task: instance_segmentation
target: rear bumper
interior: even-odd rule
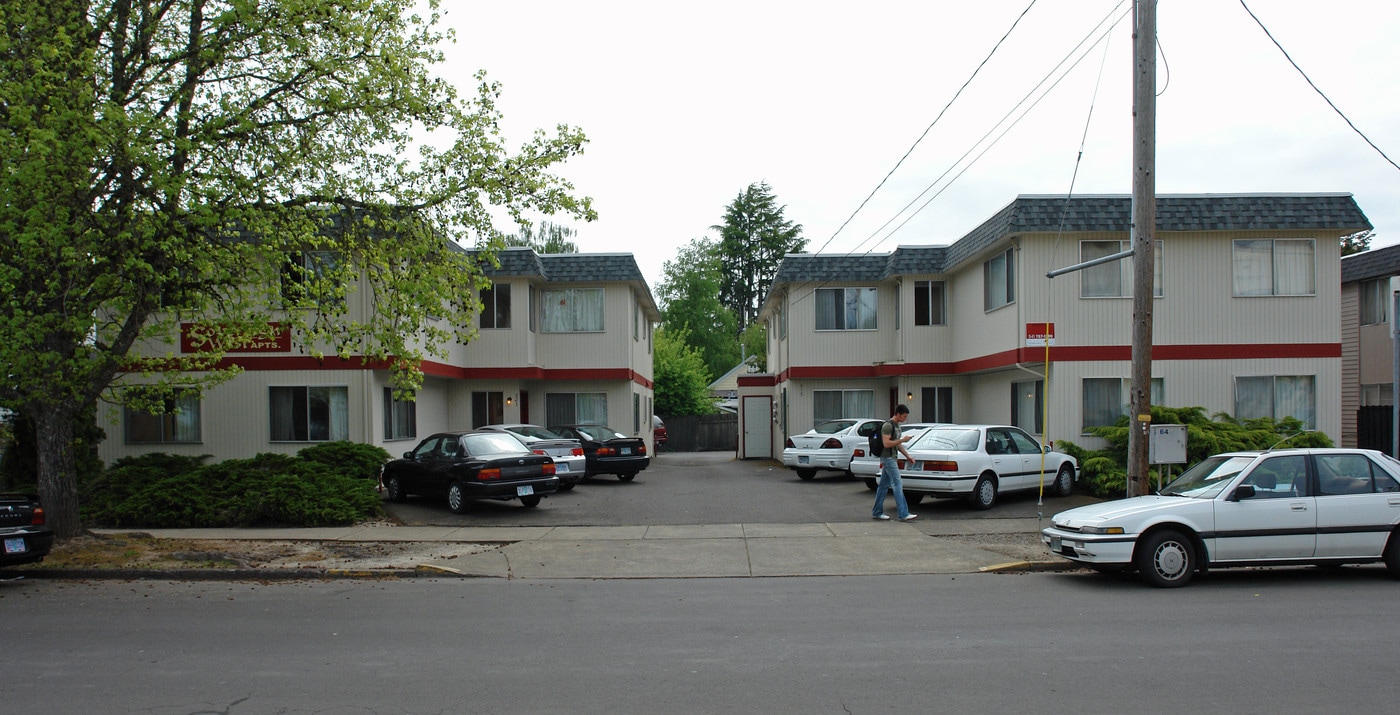
[[[48,555],[54,542],[54,532],[46,526],[24,526],[0,529],[0,568],[11,566],[38,562]]]
[[[596,458],[588,463],[587,472],[589,476],[601,474],[633,474],[645,470],[649,465],[651,459],[647,456],[632,455],[634,456],[624,456]]]
[[[553,494],[558,491],[561,481],[556,475],[556,477],[498,481],[475,481],[462,483],[464,494],[471,499],[511,500],[524,496]],[[528,487],[528,493],[521,493],[524,487]]]
[[[785,451],[782,456],[784,466],[793,469],[815,469],[845,471],[849,470],[851,461],[849,455],[836,455],[802,454],[789,451]]]

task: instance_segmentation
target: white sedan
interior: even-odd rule
[[[878,456],[868,454],[868,445],[862,444],[856,448],[848,469],[855,478],[863,480],[868,489],[873,490],[877,489],[880,476],[880,461]],[[913,423],[907,422],[901,425],[901,436],[912,438],[907,444],[911,443],[924,431],[930,427],[943,425],[936,423]],[[899,458],[902,467],[903,458]]]
[[[1072,492],[1078,466],[1074,458],[1045,446],[1017,427],[1002,425],[944,425],[931,428],[905,446],[914,461],[900,465],[905,496],[911,504],[917,504],[926,496],[941,498],[966,497],[976,508],[987,509],[994,505],[1000,493],[1022,490],[1043,489],[1066,497]]]
[[[782,456],[783,466],[794,469],[799,479],[808,480],[813,479],[818,470],[839,471],[849,473],[853,455],[857,449],[866,450],[869,433],[879,429],[884,420],[867,418],[842,418],[821,423],[806,433],[791,436],[786,439]]]
[[[1042,539],[1052,553],[1102,571],[1136,570],[1154,587],[1185,586],[1196,572],[1212,567],[1316,564],[1334,566],[1350,563],[1384,562],[1391,575],[1400,576],[1400,462],[1374,450],[1319,448],[1225,453],[1209,457],[1161,489],[1159,493],[1076,508],[1054,515],[1051,526],[1042,531]]]

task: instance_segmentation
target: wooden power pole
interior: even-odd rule
[[[1133,98],[1134,134],[1131,244],[1133,249],[1134,278],[1129,450],[1127,469],[1127,497],[1148,494],[1149,446],[1151,419],[1151,368],[1155,225],[1155,106],[1156,0],[1134,0],[1134,42],[1135,74]]]

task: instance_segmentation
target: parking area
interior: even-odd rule
[[[791,524],[847,522],[868,519],[874,495],[863,483],[832,472],[819,472],[815,480],[801,481],[793,471],[772,460],[741,460],[727,452],[664,452],[653,458],[651,465],[631,482],[622,482],[610,475],[598,476],[570,491],[549,496],[536,508],[524,508],[517,502],[479,502],[463,515],[452,514],[442,501],[414,498],[403,504],[385,503],[388,513],[404,525],[478,526],[588,526],[737,524]],[[1045,516],[1086,502],[1079,497],[1059,498],[1046,495],[1040,505],[1036,493],[1004,496],[992,510],[978,511],[957,500],[929,500],[912,510],[923,520],[964,519],[1035,518],[1040,511]],[[893,511],[893,500],[887,500],[887,511]]]

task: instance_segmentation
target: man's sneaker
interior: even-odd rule
[[[918,514],[912,514],[912,513],[898,520],[903,522],[907,522],[912,521],[918,518]]]
[[[883,514],[875,515],[871,518],[878,520],[889,520],[891,516],[881,513]]]

